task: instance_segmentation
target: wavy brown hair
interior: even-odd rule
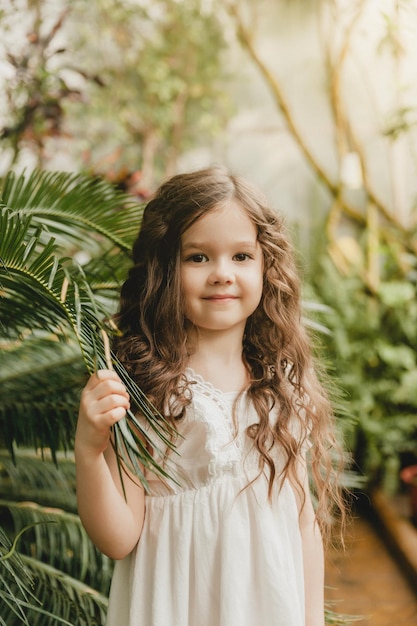
[[[158,410],[174,422],[182,417],[190,398],[184,373],[187,363],[187,323],[183,311],[180,278],[180,247],[182,234],[194,223],[210,211],[233,200],[239,203],[256,227],[264,259],[263,295],[257,309],[247,320],[243,344],[243,359],[251,379],[247,390],[259,417],[259,424],[248,431],[260,453],[261,469],[268,468],[270,495],[276,480],[276,468],[270,451],[277,443],[283,451],[286,463],[280,477],[295,476],[296,461],[302,457],[308,440],[312,482],[318,499],[317,516],[325,532],[333,504],[344,510],[333,459],[337,443],[331,404],[323,386],[319,381],[308,334],[301,320],[300,280],[290,240],[281,218],[269,207],[264,196],[245,181],[220,167],[211,168],[175,176],[163,184],[145,207],[141,227],[133,248],[133,264],[121,291],[120,308],[115,320],[122,335],[114,340],[115,353]],[[274,407],[278,414],[277,422],[270,424],[270,412]]]

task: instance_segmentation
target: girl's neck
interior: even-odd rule
[[[242,358],[242,342],[229,342],[224,340],[220,341],[207,341],[202,337],[198,337],[191,341],[188,365],[191,368],[205,380],[217,388],[224,392],[237,392],[243,390],[247,385],[249,381],[248,373]]]

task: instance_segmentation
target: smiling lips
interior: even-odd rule
[[[237,296],[235,296],[231,294],[216,294],[202,298],[205,300],[217,302],[221,302],[224,301],[237,299]]]

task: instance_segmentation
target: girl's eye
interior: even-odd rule
[[[234,257],[235,260],[239,262],[245,261],[253,257],[246,253],[237,253]]]
[[[191,256],[190,256],[188,260],[195,263],[202,263],[208,260],[206,255],[202,254],[195,254]]]

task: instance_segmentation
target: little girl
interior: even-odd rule
[[[92,540],[104,553],[117,560],[109,600],[107,626],[324,626],[322,531],[327,525],[332,504],[341,504],[330,459],[336,445],[330,404],[316,376],[307,333],[301,323],[300,285],[289,240],[279,217],[268,207],[265,199],[245,182],[217,166],[192,173],[177,175],[163,184],[145,208],[141,229],[133,249],[133,266],[122,289],[117,324],[122,333],[113,346],[116,355],[162,415],[176,425],[175,452],[163,448],[149,427],[147,443],[157,462],[174,470],[177,480],[161,480],[156,474],[146,471],[151,493],[145,493],[137,479],[124,479],[124,492],[110,438],[112,425],[122,418],[130,400],[120,378],[109,369],[93,374],[82,393],[75,445],[79,514]],[[317,499],[316,511],[311,504],[309,474]]]

